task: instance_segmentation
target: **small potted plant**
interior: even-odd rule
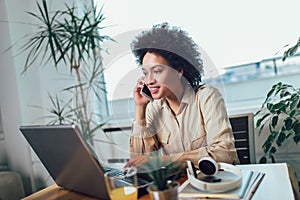
[[[152,184],[148,186],[147,190],[151,200],[162,200],[166,199],[171,200],[178,200],[178,188],[180,184],[177,180],[180,176],[184,166],[182,162],[172,162],[171,160],[163,161],[162,157],[152,153],[148,158],[148,162],[141,166],[141,169],[145,171],[153,182]]]

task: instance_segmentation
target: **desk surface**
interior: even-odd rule
[[[274,164],[265,164],[243,165],[238,165],[239,169],[244,169],[257,171],[264,172],[265,176],[263,180],[254,195],[252,199],[255,200],[265,199],[266,198],[275,200],[288,199],[294,199],[293,190],[289,176],[289,172],[288,169],[287,164],[283,163],[278,163]],[[62,188],[54,184],[46,188],[23,199],[24,200],[55,200],[59,199],[68,200],[96,200],[96,198],[91,197],[76,193]],[[148,194],[139,199],[141,200],[145,200],[149,199]]]
[[[257,189],[252,199],[253,200],[270,199],[275,200],[290,199],[294,199],[293,189],[291,183],[289,176],[290,177],[287,164],[285,163],[277,163],[273,164],[267,164],[245,165],[239,165],[238,167],[241,169],[245,169],[263,172],[265,173],[265,175],[261,183]]]

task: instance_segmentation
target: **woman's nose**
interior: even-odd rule
[[[149,73],[145,78],[145,83],[148,84],[153,84],[155,81],[155,79],[152,73]]]

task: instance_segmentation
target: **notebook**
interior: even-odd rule
[[[179,192],[179,197],[183,199],[235,199],[239,199],[246,200],[251,199],[252,196],[261,182],[264,176],[264,173],[260,172],[256,172],[249,170],[241,170],[242,172],[242,185],[239,187],[235,189],[229,191],[223,192],[205,192],[197,189],[192,186],[189,182],[189,180],[187,180],[180,186],[178,190]]]
[[[103,199],[109,199],[104,180],[104,172],[111,169],[109,167],[101,165],[93,154],[89,147],[81,136],[80,132],[76,125],[72,124],[72,125],[31,126],[21,126],[20,130],[55,182],[58,185],[64,188]],[[140,188],[147,186],[147,180],[140,180],[141,185],[139,185]]]

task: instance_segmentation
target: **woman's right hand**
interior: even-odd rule
[[[146,78],[142,77],[138,79],[136,87],[134,89],[134,102],[136,106],[138,106],[145,107],[149,102],[149,100],[144,97],[140,94],[141,89],[142,90],[144,83],[144,79]]]
[[[149,100],[148,100],[140,94],[140,92],[143,86],[144,81],[144,77],[140,77],[142,78],[139,78],[136,86],[134,89],[134,119],[137,120],[141,120],[145,119],[145,113],[146,107],[149,102]]]

